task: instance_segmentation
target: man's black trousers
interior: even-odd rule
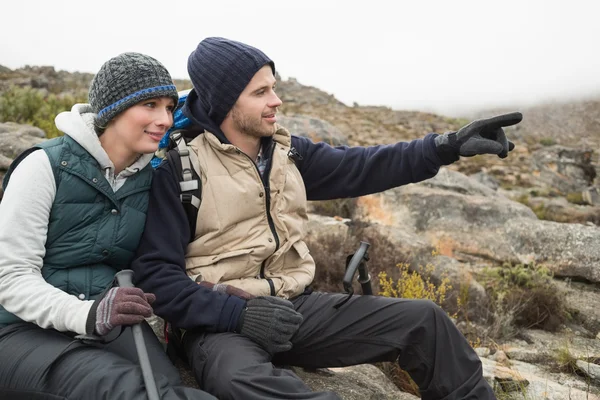
[[[385,361],[397,361],[419,386],[423,399],[442,399],[447,400],[470,399],[475,400],[496,399],[492,390],[482,376],[482,364],[470,345],[443,310],[431,301],[399,299],[376,296],[353,296],[350,301],[338,309],[333,307],[345,297],[344,294],[314,293],[299,296],[292,300],[296,310],[303,315],[304,321],[292,340],[293,348],[289,351],[271,356],[252,340],[235,333],[186,332],[183,339],[183,347],[198,382],[202,388],[222,400],[317,399],[339,399],[336,394],[329,392],[312,392],[291,370],[274,367],[274,365],[287,365],[312,368],[338,367]]]

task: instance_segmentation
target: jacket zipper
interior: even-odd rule
[[[276,232],[273,220],[270,211],[270,188],[268,184],[272,166],[273,156],[276,147],[274,141],[272,141],[270,147],[270,155],[265,170],[264,177],[261,173],[256,163],[245,153],[238,148],[238,151],[246,156],[252,163],[254,165],[265,190],[266,204],[266,211],[268,224],[275,241],[275,249],[273,253],[279,249],[280,243],[279,238]],[[270,287],[270,291],[272,296],[276,295],[274,285],[271,279],[265,277],[265,261],[262,262],[259,273],[259,277],[262,279],[266,279]]]

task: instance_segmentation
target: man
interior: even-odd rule
[[[133,267],[139,288],[156,294],[154,312],[185,332],[180,342],[201,387],[221,399],[338,399],[334,392],[313,393],[294,373],[274,365],[291,365],[314,368],[343,366],[382,361],[396,361],[418,383],[423,399],[494,399],[493,391],[482,377],[481,361],[445,313],[432,302],[356,295],[340,308],[334,308],[346,295],[310,292],[316,266],[303,240],[307,201],[366,195],[435,176],[441,166],[449,164],[464,156],[489,153],[505,158],[514,146],[506,138],[502,127],[519,123],[522,115],[515,113],[474,122],[458,131],[442,135],[430,134],[423,139],[386,146],[338,148],[291,135],[277,124],[277,109],[282,103],[275,93],[275,64],[261,51],[245,44],[221,38],[206,38],[189,57],[188,68],[194,88],[187,97],[183,112],[194,123],[190,129],[198,135],[189,143],[192,163],[202,180],[202,200],[191,242],[187,217],[180,200],[179,178],[172,164],[166,161],[155,171],[146,227]]]

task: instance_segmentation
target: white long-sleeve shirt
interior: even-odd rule
[[[86,322],[93,301],[68,294],[46,282],[41,273],[43,262],[50,214],[56,193],[56,184],[51,165],[45,151],[38,150],[27,156],[14,170],[0,204],[0,305],[23,320],[32,322],[44,328],[53,328],[59,331],[68,331],[84,334]],[[150,154],[142,156],[131,166],[114,177],[114,167],[103,148],[93,128],[94,115],[89,105],[78,104],[69,112],[59,114],[56,119],[57,127],[76,141],[99,162],[115,192],[125,183],[128,177],[145,167],[152,157]]]

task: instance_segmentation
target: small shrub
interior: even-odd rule
[[[543,146],[551,146],[556,144],[556,141],[552,138],[543,138],[538,142]]]
[[[554,355],[555,366],[558,371],[573,374],[577,372],[578,368],[576,364],[577,359],[571,352],[569,348],[569,344],[567,343],[562,347],[556,349]]]
[[[400,272],[400,276],[395,283],[392,278],[388,277],[386,272],[379,272],[380,288],[380,295],[388,297],[415,299],[425,299],[430,300],[441,306],[444,302],[448,291],[452,289],[448,278],[443,278],[439,285],[435,285],[431,280],[431,274],[433,271],[433,266],[420,267],[418,271],[410,271],[408,264],[405,263],[396,265]]]
[[[583,205],[588,204],[584,201],[582,192],[572,192],[567,194],[566,199],[570,203],[579,205]]]
[[[27,87],[25,88],[12,87],[0,94],[0,121],[10,121],[23,124],[29,124],[37,127],[43,130],[48,138],[60,136],[63,134],[55,127],[54,120],[57,114],[64,111],[70,110],[74,104],[79,103],[86,102],[86,98],[78,98],[67,95],[46,94],[39,90]]]
[[[383,362],[375,364],[394,384],[404,392],[420,397],[420,392],[418,386],[412,379],[408,373],[400,368],[398,364],[394,362]]]
[[[498,338],[510,336],[515,333],[515,328],[538,328],[554,332],[567,319],[565,296],[552,281],[552,274],[546,267],[539,265],[530,265],[505,263],[501,267],[485,268],[481,280],[491,300],[490,304],[492,321],[491,326],[497,325],[498,331],[491,331],[491,336]]]

